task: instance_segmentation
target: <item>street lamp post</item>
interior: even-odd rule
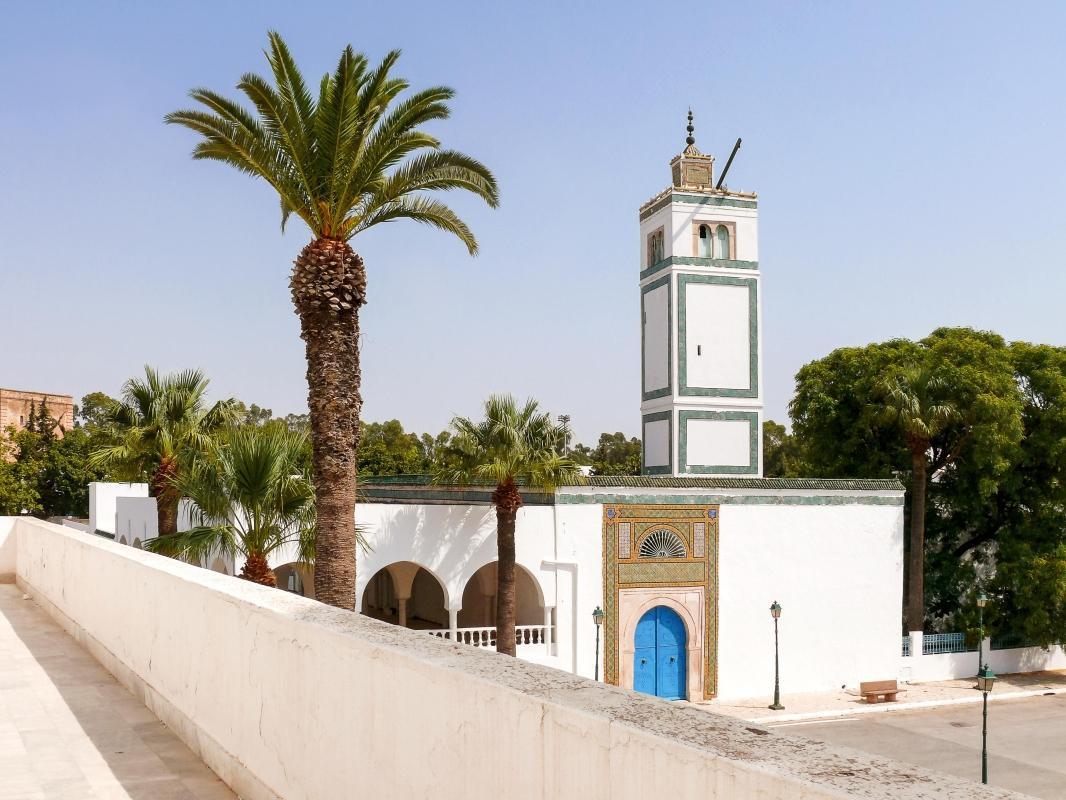
[[[979,614],[979,656],[978,661],[979,673],[983,663],[983,643],[984,639],[983,622],[983,610],[987,604],[988,598],[982,590],[976,597],[976,604]]]
[[[988,696],[992,689],[997,675],[985,664],[979,672],[977,678],[977,688],[983,693],[982,754],[982,783],[988,784],[987,754],[987,708]]]
[[[595,625],[596,631],[595,660],[594,679],[599,681],[599,660],[600,638],[600,631],[604,618],[604,613],[601,607],[597,606],[592,613],[593,621]]]
[[[784,706],[780,702],[779,675],[779,655],[778,632],[778,621],[781,615],[782,609],[781,605],[776,600],[771,605],[770,610],[774,623],[775,657],[775,672],[774,695],[773,703],[768,708],[771,710],[783,710]]]

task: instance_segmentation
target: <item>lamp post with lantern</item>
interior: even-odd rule
[[[987,752],[987,708],[988,696],[992,689],[997,675],[985,664],[978,673],[977,680],[977,687],[983,694],[982,752],[982,783],[988,784]]]
[[[593,621],[596,629],[595,660],[594,679],[599,681],[599,663],[600,633],[601,627],[604,620],[604,613],[601,607],[597,605],[592,614]]]
[[[770,608],[770,612],[774,622],[775,662],[774,702],[768,707],[771,710],[783,710],[784,706],[780,702],[779,675],[779,653],[778,630],[778,624],[782,611],[781,605],[775,599]]]

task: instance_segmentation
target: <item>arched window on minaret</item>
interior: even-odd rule
[[[713,241],[710,227],[706,225],[699,225],[699,257],[708,258],[713,258]]]
[[[731,259],[730,248],[729,231],[725,225],[718,225],[716,232],[717,243],[716,250],[717,250],[716,257],[720,259]]]

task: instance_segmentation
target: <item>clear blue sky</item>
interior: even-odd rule
[[[234,395],[282,413],[305,410],[304,356],[286,282],[292,260],[308,237],[297,221],[281,236],[276,199],[268,188],[221,165],[189,160],[193,135],[160,122],[195,85],[230,91],[243,71],[264,71],[265,30],[281,30],[307,73],[318,79],[348,42],[376,59],[393,46],[405,50],[399,69],[416,87],[445,82],[458,90],[453,119],[436,127],[446,144],[482,158],[499,178],[503,204],[495,212],[458,195],[452,200],[482,240],[482,254],[471,260],[457,240],[408,222],[372,231],[354,242],[369,269],[369,304],[363,312],[365,418],[400,418],[409,429],[439,431],[454,413],[472,414],[492,390],[535,395],[555,413],[570,412],[579,439],[639,428],[638,206],[668,184],[668,160],[682,147],[685,110],[695,108],[698,145],[723,159],[736,136],[745,138],[729,184],[759,191],[764,302],[764,372],[768,417],[783,419],[798,367],[836,347],[899,336],[920,337],[941,324],[995,329],[1007,337],[1066,345],[1064,195],[1066,6],[1055,3],[418,3],[349,2],[331,3],[27,3],[7,5],[0,31],[0,69],[5,77],[0,120],[0,305],[3,322],[0,385],[80,394],[98,389],[113,393],[146,362],[168,370],[197,365],[211,374],[215,396]]]

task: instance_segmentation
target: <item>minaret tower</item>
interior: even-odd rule
[[[685,150],[671,161],[672,185],[640,207],[642,354],[642,401],[643,473],[647,475],[762,477],[761,299],[757,244],[757,195],[729,190],[721,180],[714,184],[714,158],[696,149],[692,114],[689,110]]]

